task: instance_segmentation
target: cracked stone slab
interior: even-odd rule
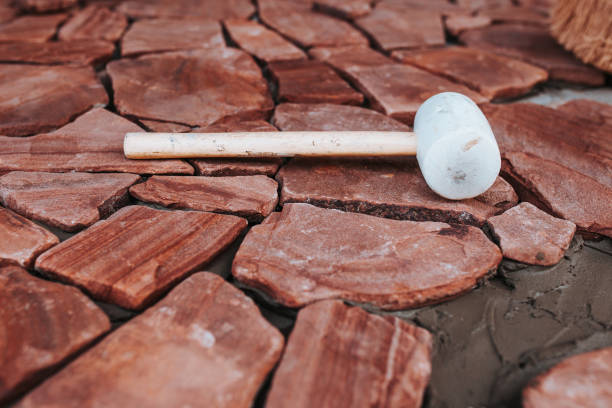
[[[76,12],[61,27],[58,34],[58,38],[63,41],[70,40],[103,40],[111,42],[115,42],[120,39],[128,25],[127,18],[121,13],[117,12],[96,4],[92,4]]]
[[[127,160],[123,153],[123,142],[125,133],[143,131],[140,127],[129,121],[104,109],[97,108],[85,113],[72,122],[53,132],[25,138],[4,137],[0,136],[0,174],[12,171],[77,172],[122,172],[146,174],[194,174],[194,168],[182,160]]]
[[[344,0],[314,0],[314,7],[322,12],[350,20],[369,14],[372,10],[371,1],[367,0],[354,0],[348,2]]]
[[[545,13],[543,13],[535,9],[527,7],[519,7],[513,5],[486,9],[479,12],[478,15],[489,17],[493,23],[507,23],[530,24],[545,27],[549,27],[549,16]]]
[[[222,1],[214,0],[130,0],[122,2],[116,9],[132,18],[177,18],[181,19],[187,16],[198,17],[202,17],[215,20],[221,20],[231,18],[242,18],[246,19],[252,15],[255,11],[255,7],[250,0],[226,0]]]
[[[349,307],[338,301],[321,301],[300,310],[282,359],[273,379],[272,386],[267,398],[266,406],[272,408],[285,406],[290,400],[292,407],[300,408],[349,405],[353,407],[384,406],[420,407],[431,372],[431,360],[432,336],[429,332],[395,317],[370,314],[357,307]]]
[[[74,6],[78,4],[78,0],[16,0],[16,4],[23,10],[31,12],[40,12],[38,13],[46,12],[62,10],[67,9]]]
[[[0,310],[0,330],[3,334],[1,363],[3,368],[0,374],[0,402],[5,401],[28,389],[34,383],[44,377],[50,369],[54,369],[69,357],[85,347],[110,329],[110,321],[101,309],[75,288],[36,278],[17,266],[0,267],[0,296],[2,303]]]
[[[513,59],[476,49],[461,47],[449,47],[439,49],[408,51],[401,50],[393,52],[393,57],[401,61],[463,84],[477,91],[489,99],[516,97],[527,93],[537,84],[547,80],[549,74],[545,70],[518,60]]]
[[[59,238],[52,233],[10,210],[0,207],[0,266],[13,265],[17,265],[26,268],[30,268],[33,264],[36,257],[51,247],[59,243]]]
[[[474,16],[470,15],[454,15],[456,16],[451,16],[445,19],[444,22],[447,31],[452,35],[457,36],[463,32],[469,30],[485,27],[491,25],[491,20],[489,17],[481,15]]]
[[[58,64],[83,65],[92,65],[105,62],[111,58],[115,48],[113,44],[109,42],[100,40],[72,40],[70,41],[64,41],[40,43],[26,42],[0,43],[0,62],[16,62],[53,65]]]
[[[378,3],[402,9],[406,9],[408,11],[418,10],[433,11],[448,17],[456,15],[466,15],[470,14],[470,11],[453,3],[451,3],[447,0],[380,0]]]
[[[27,172],[16,171],[0,176],[0,202],[6,207],[30,219],[70,232],[81,230],[108,216],[121,206],[129,203],[128,188],[140,179],[139,175],[129,174],[115,174],[65,173]]]
[[[68,16],[65,14],[52,14],[50,15],[43,15],[39,16],[29,15],[19,17],[0,25],[0,42],[45,42],[49,40],[55,35],[57,28]]]
[[[247,408],[251,406],[258,390],[280,357],[284,341],[282,334],[264,319],[255,303],[241,292],[218,276],[206,272],[195,274],[176,287],[161,301],[115,331],[64,369],[27,395],[17,406],[23,408],[49,404],[59,406],[137,406],[158,407],[179,406],[234,407]]]
[[[557,107],[557,110],[582,119],[592,122],[597,125],[601,125],[612,126],[612,105],[591,100],[585,99],[574,99],[563,104]],[[607,143],[612,143],[612,136],[609,131],[608,133],[602,135],[605,139]]]
[[[347,45],[349,46],[329,47],[314,47],[309,50],[309,54],[314,58],[325,62],[346,75],[351,68],[366,66],[377,66],[390,64],[394,64],[394,61],[386,56],[364,45]]]
[[[121,209],[107,219],[97,223],[46,252],[37,259],[35,266],[38,271],[48,276],[80,287],[97,299],[129,309],[142,309],[160,297],[177,282],[206,264],[233,242],[247,225],[247,221],[239,217],[194,211],[164,211],[142,206],[129,206]]]
[[[158,121],[152,120],[140,119],[138,122],[147,130],[152,132],[173,133],[184,133],[192,131],[192,127],[176,123],[170,122]]]
[[[504,257],[528,264],[539,265],[553,265],[558,263],[570,245],[577,226],[572,222],[556,218],[540,210],[529,202],[523,202],[500,215],[489,218],[487,222],[494,236],[499,243]]]
[[[130,194],[139,200],[164,206],[169,208],[188,209],[235,215],[244,217],[251,221],[260,221],[274,210],[278,201],[277,184],[273,179],[263,175],[255,175],[254,176],[212,177],[194,176],[190,177],[180,176],[153,176],[143,183],[135,185],[130,188]]]
[[[443,223],[400,221],[315,207],[307,204],[289,204],[284,206],[282,213],[274,213],[261,224],[253,227],[246,236],[234,258],[232,273],[237,281],[263,292],[275,301],[289,307],[300,307],[323,299],[337,299],[366,304],[383,310],[400,310],[439,302],[459,295],[472,289],[492,270],[496,268],[502,258],[501,252],[479,229],[469,226],[453,226]]]
[[[136,59],[126,59],[114,61],[107,65],[107,70],[112,80],[114,92],[114,98],[117,109],[121,114],[140,118],[174,122],[192,126],[206,126],[225,118],[232,117],[248,120],[265,118],[274,106],[265,80],[260,69],[251,57],[243,51],[231,48],[176,52],[143,56]]]

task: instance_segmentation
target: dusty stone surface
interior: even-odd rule
[[[74,121],[53,132],[25,138],[0,137],[0,174],[16,170],[29,171],[62,172],[82,171],[89,172],[124,172],[146,174],[194,174],[194,168],[182,160],[127,160],[123,153],[123,141],[126,132],[138,132],[143,130],[133,123],[104,109],[94,109],[79,117]]]
[[[213,48],[225,48],[225,43],[222,33],[220,23],[214,20],[201,18],[186,18],[182,19],[161,18],[157,19],[147,19],[134,22],[122,38],[121,45],[121,56],[130,56],[148,53]]]
[[[15,171],[0,177],[0,202],[5,206],[26,217],[66,231],[77,231],[86,227],[109,215],[122,205],[129,203],[128,194],[128,188],[140,179],[139,175],[127,174],[54,173],[38,172],[27,172]]]
[[[77,5],[78,0],[16,0],[17,5],[24,10],[36,12],[45,12],[56,11],[66,9],[71,7]]]
[[[237,117],[243,119],[259,119],[264,117],[272,110],[274,105],[259,67],[247,53],[231,48],[224,48],[149,55],[138,58],[113,61],[107,65],[107,70],[112,80],[115,104],[120,113],[145,119],[168,121],[194,126],[207,126],[227,117]]]
[[[489,218],[487,222],[494,236],[499,243],[504,257],[528,264],[539,265],[553,265],[558,263],[569,246],[576,230],[575,223],[553,217],[527,202],[523,202],[507,211],[501,215]]]
[[[255,12],[255,8],[251,1],[247,0],[227,0],[223,1],[213,0],[129,0],[121,3],[117,9],[121,12],[133,18],[161,18],[165,17],[176,18],[185,18],[185,16],[202,17],[217,20],[221,20],[231,18],[242,18],[246,19]]]
[[[59,242],[59,238],[50,232],[19,215],[10,210],[0,207],[0,266],[13,265],[17,265],[26,268],[32,267],[35,258],[43,252]]]
[[[0,43],[0,62],[17,62],[54,65],[55,64],[86,65],[90,65],[102,63],[110,59],[114,51],[114,45],[110,42],[99,40],[74,40],[72,41],[65,41],[41,43],[27,42]]]
[[[372,9],[370,0],[354,0],[349,2],[342,0],[315,0],[314,5],[317,9],[332,15],[347,19],[352,19],[366,15],[370,13]]]
[[[92,4],[73,14],[70,19],[63,24],[59,31],[58,36],[59,40],[104,40],[114,42],[120,39],[128,24],[126,17],[121,13],[113,11],[106,7],[95,4]]]
[[[280,102],[311,103],[329,103],[359,105],[363,102],[363,96],[349,85],[331,68],[325,63],[314,60],[300,60],[296,61],[283,61],[271,62],[268,67],[274,79],[278,85],[278,93],[277,97]]]
[[[0,42],[11,42],[15,41],[36,42],[45,42],[52,38],[55,34],[58,26],[67,18],[67,14],[53,14],[49,15],[33,16],[30,15],[19,17],[4,24],[0,25]]]
[[[395,62],[386,56],[366,46],[360,45],[348,45],[350,46],[328,47],[314,47],[309,50],[309,54],[314,58],[325,62],[345,74],[349,72],[351,68],[366,66],[377,66],[389,64],[393,64]]]
[[[179,406],[234,407],[249,408],[259,388],[280,357],[284,342],[282,334],[263,318],[253,301],[219,277],[210,273],[197,273],[178,286],[159,303],[114,332],[55,376],[36,389],[16,406],[23,408],[50,404],[67,407],[92,406],[136,406],[159,407]]]
[[[442,301],[470,290],[492,270],[496,268],[502,258],[501,252],[480,230],[469,226],[452,226],[442,223],[399,221],[320,208],[305,204],[289,204],[284,206],[282,213],[274,213],[261,224],[253,227],[243,241],[234,259],[231,273],[238,281],[263,292],[277,302],[289,307],[299,307],[324,299],[338,299],[367,304],[376,308],[391,310],[411,308]]]
[[[251,221],[260,221],[274,210],[278,201],[277,188],[277,183],[272,179],[263,175],[256,175],[252,176],[218,177],[209,177],[195,176],[191,177],[177,176],[153,176],[143,183],[130,187],[130,195],[142,201],[158,204],[170,208],[189,209],[236,215],[244,217]]]
[[[481,15],[474,16],[470,15],[454,15],[456,16],[451,16],[445,19],[444,22],[447,31],[452,35],[457,36],[464,31],[485,27],[491,25],[491,20],[489,17]]]
[[[476,49],[461,47],[449,47],[440,49],[409,51],[394,51],[393,56],[401,61],[418,67],[437,75],[443,76],[457,82],[462,83],[475,90],[490,99],[515,97],[527,93],[537,84],[544,81],[549,77],[547,71],[524,62]]]
[[[514,58],[518,58],[547,70],[551,79],[587,85],[603,85],[605,80],[604,74],[596,69],[584,64],[558,44],[548,32],[548,28],[519,24],[500,24],[468,31],[461,34],[459,40],[470,47],[477,48]]]
[[[576,99],[567,102],[557,107],[557,110],[582,119],[592,122],[596,125],[601,126],[601,125],[612,126],[612,105],[591,100],[585,99]],[[607,133],[608,137],[606,138],[604,133],[602,135],[606,141],[606,143],[612,143],[612,135]]]
[[[80,287],[97,299],[129,309],[141,309],[157,299],[176,283],[210,261],[233,241],[246,226],[247,221],[239,217],[192,211],[171,211],[157,210],[142,206],[127,206],[118,211],[109,218],[98,222],[86,230],[65,241],[46,252],[37,259],[35,266],[39,272]]]
[[[350,406],[354,407],[385,406],[420,407],[431,372],[431,359],[432,337],[429,332],[394,317],[370,314],[357,307],[349,307],[338,301],[321,301],[300,310],[281,362],[275,374],[267,400],[266,407],[285,407],[289,400],[294,407]]]
[[[46,370],[52,369],[110,329],[109,319],[95,304],[75,288],[35,278],[19,267],[13,266],[0,267],[0,296],[2,303],[0,310],[0,328],[3,352],[0,361],[3,368],[0,374],[0,402],[12,397],[25,390],[34,382],[44,377]]]

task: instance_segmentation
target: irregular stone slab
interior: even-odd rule
[[[276,61],[306,59],[305,53],[300,49],[275,32],[258,23],[251,21],[236,19],[224,20],[224,25],[233,41],[237,43],[242,49],[261,60],[268,62]]]
[[[140,179],[139,175],[126,174],[53,173],[37,172],[24,172],[19,171],[9,173],[0,177],[0,202],[5,206],[26,217],[69,232],[80,230],[109,215],[122,205],[129,203],[127,192],[129,187]]]
[[[16,17],[18,13],[18,9],[15,7],[13,3],[9,3],[5,2],[0,4],[0,23],[5,23],[12,20]]]
[[[307,204],[290,204],[284,206],[282,213],[274,213],[261,224],[253,227],[242,243],[234,259],[232,270],[233,276],[240,282],[262,291],[277,302],[289,307],[299,307],[324,299],[339,299],[368,304],[379,309],[396,310],[417,307],[442,301],[470,290],[500,263],[502,257],[501,252],[479,229],[468,226],[452,226],[442,223],[399,221],[314,207]]]
[[[219,277],[210,273],[197,273],[178,286],[159,303],[119,328],[97,345],[25,397],[17,406],[24,408],[48,404],[59,406],[136,406],[159,407],[179,406],[234,407],[250,407],[259,388],[280,357],[284,343],[282,334],[263,318],[253,301]]]
[[[8,43],[0,43],[0,62],[19,62],[41,64],[51,64],[91,65],[102,63],[110,59],[115,49],[114,45],[110,42],[98,40],[75,40],[73,41],[65,41],[41,43],[20,42]]]
[[[46,66],[39,66],[15,64],[0,64],[0,133],[9,136],[21,136],[50,130],[62,126],[68,122],[75,116],[87,111],[97,105],[105,105],[108,101],[108,97],[102,85],[96,77],[94,71],[88,67]]]
[[[309,55],[316,59],[326,62],[334,68],[346,74],[350,71],[351,68],[366,66],[377,66],[390,64],[394,64],[393,60],[380,53],[375,51],[371,48],[361,45],[355,45],[351,46],[329,47],[316,47],[309,50]]]
[[[312,11],[312,2],[299,0],[258,0],[260,18],[265,24],[302,47],[323,46],[332,46],[354,44],[368,45],[368,39],[346,22]]]
[[[121,56],[129,56],[147,53],[185,50],[205,48],[224,48],[225,44],[219,22],[214,20],[199,18],[193,18],[173,19],[166,18],[162,19],[147,19],[134,22],[124,36],[121,42]]]
[[[191,177],[177,176],[153,176],[143,183],[130,187],[130,194],[138,200],[157,204],[170,208],[189,209],[236,215],[244,217],[251,221],[260,221],[274,210],[278,201],[277,184],[272,178],[261,175],[253,176],[219,177],[207,177],[195,176]]]
[[[510,6],[512,5],[512,0],[457,0],[457,4],[462,8],[472,12],[480,10]]]
[[[329,103],[359,105],[363,102],[363,96],[352,88],[332,69],[323,62],[310,60],[299,60],[297,61],[279,61],[270,63],[268,67],[274,79],[278,85],[278,100],[282,102],[315,103]]]
[[[194,174],[194,168],[182,160],[127,160],[123,153],[123,142],[125,133],[143,131],[140,127],[129,121],[104,109],[94,109],[79,117],[74,121],[51,133],[24,138],[0,137],[0,174],[15,170],[55,172],[85,171],[90,172],[127,172],[145,174]]]
[[[128,206],[119,210],[108,219],[100,221],[86,230],[65,241],[46,252],[37,259],[35,266],[38,271],[54,278],[79,286],[97,299],[129,309],[142,309],[159,297],[177,282],[210,261],[233,241],[246,226],[247,221],[239,217],[194,211],[169,211],[157,210],[142,206]]]
[[[21,9],[33,12],[43,12],[56,11],[66,9],[71,7],[77,5],[78,0],[17,0],[16,3]]]
[[[206,126],[227,117],[238,117],[242,119],[263,119],[273,108],[273,102],[268,92],[267,84],[261,73],[260,69],[249,55],[237,49],[225,48],[149,55],[134,59],[125,59],[111,62],[107,66],[107,70],[112,79],[115,103],[120,113],[141,118],[175,122],[193,126]]]
[[[449,47],[440,49],[409,51],[394,51],[393,56],[401,61],[464,84],[490,99],[515,97],[529,92],[535,84],[545,81],[548,77],[548,72],[532,65],[513,59],[475,49],[460,47]]]
[[[232,18],[247,18],[255,12],[255,8],[250,0],[227,0],[223,1],[213,0],[129,0],[121,3],[118,8],[119,11],[133,18],[160,18],[164,17],[175,18],[185,18],[185,16],[200,17],[216,20],[220,20]]]
[[[567,102],[557,107],[557,110],[582,119],[590,121],[599,126],[604,125],[612,126],[612,105],[591,100],[585,99],[576,99]],[[612,143],[612,136],[608,136],[606,140]]]
[[[553,265],[558,263],[568,248],[576,230],[574,223],[553,217],[527,202],[523,202],[507,211],[501,215],[489,218],[487,222],[493,234],[500,244],[503,256],[526,264],[542,265]]]
[[[494,183],[487,191],[476,197],[474,199],[485,203],[505,211],[515,206],[519,200],[518,196],[512,186],[505,180],[501,177],[498,177]]]
[[[541,13],[550,14],[551,9],[558,0],[519,0],[518,3],[521,6],[530,8],[537,11]]]
[[[191,127],[175,123],[150,120],[140,120],[139,122],[148,130],[153,132],[172,133],[183,133],[191,131],[192,129]]]
[[[55,15],[32,16],[23,16],[10,21],[4,24],[0,25],[0,42],[11,42],[15,41],[36,42],[45,42],[51,39],[55,34],[58,26],[67,18],[67,14],[53,14]]]
[[[567,407],[579,407],[583,406],[604,407],[612,405],[612,395],[610,391],[612,387],[612,347],[602,349],[570,357],[535,379],[531,383],[523,392],[523,407],[528,408]]]
[[[444,16],[465,15],[470,14],[470,11],[446,0],[383,0],[378,3],[381,4],[390,5],[396,8],[402,8],[409,11],[418,10],[434,11]]]
[[[568,51],[564,50],[550,35],[547,28],[517,24],[499,24],[483,28],[468,31],[461,34],[459,40],[470,47],[481,49],[514,58],[518,58],[547,70],[551,79],[596,86],[605,84],[605,75],[596,69],[582,63]]]
[[[393,219],[419,221],[435,221],[482,226],[487,218],[502,212],[507,205],[515,205],[516,201],[508,203],[506,196],[494,197],[502,201],[492,202],[485,198],[481,200],[471,199],[457,201],[444,199],[429,189],[414,158],[406,158],[385,160],[351,159],[312,159],[305,158],[292,160],[280,170],[276,177],[281,185],[281,204],[296,202],[304,202],[323,207],[363,213]]]
[[[431,359],[432,337],[429,332],[394,317],[370,314],[357,307],[348,307],[338,301],[321,301],[300,310],[281,362],[275,374],[266,404],[269,408],[284,407],[291,400],[291,407],[316,407],[349,405],[353,407],[385,406],[421,407],[423,395],[431,374]]]
[[[0,403],[19,394],[72,355],[89,344],[110,329],[110,322],[102,310],[75,288],[35,278],[21,268],[14,266],[0,267],[0,296],[2,303],[0,310],[0,330],[3,334],[2,343],[2,369],[0,373]]]
[[[506,162],[503,167],[504,174],[518,187],[517,191],[523,201],[528,201],[552,214],[570,221],[576,224],[579,230],[612,237],[612,189],[599,183],[595,180],[554,162],[519,152],[512,152],[505,155]]]
[[[59,40],[102,40],[114,42],[120,39],[128,24],[126,17],[120,13],[96,4],[92,4],[73,14],[71,18],[60,28],[58,35]]]
[[[468,15],[455,15],[457,16],[452,16],[445,19],[444,22],[447,31],[452,35],[456,36],[465,31],[485,27],[491,25],[491,20],[489,17],[481,15],[474,16]]]
[[[341,0],[315,0],[314,3],[315,8],[324,12],[330,14],[347,19],[352,19],[366,15],[371,12],[371,2],[368,0],[355,0],[348,2]]]
[[[58,243],[59,239],[55,235],[41,227],[7,209],[0,207],[0,266],[13,265],[18,265],[25,268],[31,267],[36,257],[43,252]]]
[[[482,10],[479,15],[487,16],[495,23],[513,23],[538,25],[543,27],[547,27],[549,23],[547,15],[531,8],[511,6],[507,6],[503,7],[493,8]]]

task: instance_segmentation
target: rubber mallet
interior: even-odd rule
[[[466,96],[456,93],[441,93],[430,98],[421,105],[417,112],[414,123],[414,132],[338,131],[197,133],[127,133],[123,144],[125,156],[130,159],[236,157],[285,157],[306,156],[313,157],[336,156],[403,156],[416,155],[422,173],[429,187],[438,194],[449,199],[463,199],[475,197],[486,191],[495,181],[501,166],[500,152],[488,121],[476,104]]]

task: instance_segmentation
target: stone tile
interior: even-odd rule
[[[55,35],[57,28],[68,16],[65,14],[53,14],[37,16],[30,15],[19,17],[4,24],[0,25],[0,42],[26,41],[27,42],[45,42],[49,40]]]
[[[62,10],[78,5],[78,0],[15,0],[16,4],[23,10],[34,12],[46,12]]]
[[[576,230],[576,226],[572,222],[552,217],[526,201],[506,211],[503,215],[488,218],[487,222],[500,246],[504,257],[528,264],[541,265],[553,265],[559,262],[568,248]]]
[[[443,198],[430,190],[421,174],[416,161],[412,158],[390,159],[312,159],[304,158],[292,160],[280,170],[276,177],[281,187],[281,204],[296,202],[310,203],[322,207],[339,209],[344,211],[357,212],[400,220],[425,221],[433,221],[482,226],[488,217],[501,213],[508,206],[516,204],[515,197],[502,195],[456,201]],[[509,204],[508,198],[514,199]]]
[[[108,216],[121,206],[129,203],[128,188],[140,179],[139,175],[127,174],[55,173],[15,171],[0,177],[0,202],[5,206],[26,217],[69,232],[77,231],[93,224],[100,219]]]
[[[400,221],[319,208],[306,204],[290,204],[285,206],[282,213],[274,213],[261,224],[253,227],[242,243],[234,259],[232,273],[236,280],[263,292],[277,302],[289,307],[299,307],[323,299],[341,299],[387,310],[396,310],[417,307],[442,301],[470,290],[492,270],[496,268],[502,258],[501,252],[479,229],[468,226],[452,226],[442,223]]]
[[[237,43],[242,49],[261,60],[268,62],[274,61],[295,60],[303,59],[307,58],[304,52],[275,32],[256,22],[237,19],[224,20],[224,25],[233,41]]]
[[[100,40],[75,40],[73,41],[65,41],[41,43],[27,42],[0,43],[0,62],[17,62],[54,65],[59,64],[82,65],[91,65],[105,62],[111,58],[115,48],[113,44],[109,42]]]
[[[3,352],[0,376],[0,403],[24,391],[59,364],[110,329],[110,323],[105,314],[77,289],[33,277],[24,270],[15,266],[0,267],[0,296],[2,303],[0,310],[0,330],[3,334],[2,345]]]
[[[314,0],[314,7],[323,12],[345,19],[354,19],[369,14],[372,9],[371,4],[372,2],[368,0],[354,0],[348,2],[344,0]]]
[[[451,16],[445,19],[444,22],[447,31],[452,35],[456,36],[465,31],[485,27],[491,25],[491,18],[481,15],[474,16],[470,15],[454,15],[456,16]]]
[[[436,74],[466,85],[490,99],[516,97],[529,92],[535,84],[545,81],[548,77],[547,71],[524,62],[476,49],[461,47],[449,47],[437,49],[408,51],[400,50],[393,52],[394,58]]]
[[[513,4],[512,0],[457,0],[457,5],[462,8],[472,12],[480,10],[510,6]]]
[[[102,85],[96,77],[92,68],[85,67],[49,66],[39,66],[15,64],[0,64],[0,135],[15,136],[22,136],[47,131],[64,125],[74,117],[88,110],[97,105],[105,105],[108,101],[108,96]]]
[[[206,126],[228,117],[237,117],[245,120],[264,118],[273,108],[273,102],[269,94],[266,81],[262,76],[260,69],[249,55],[236,49],[226,48],[179,52],[145,56],[135,59],[125,59],[111,62],[107,66],[107,70],[112,80],[115,104],[120,113],[140,118],[174,122],[192,126]]]
[[[394,61],[383,54],[374,50],[369,47],[361,45],[348,45],[350,46],[328,47],[314,47],[309,50],[309,55],[318,60],[324,61],[336,69],[346,74],[352,68],[366,66],[379,66],[389,64],[394,64]]]
[[[138,121],[148,130],[152,132],[173,133],[183,133],[192,131],[192,128],[189,126],[179,124],[171,122],[167,122],[151,120],[146,120],[142,119]]]
[[[59,240],[55,235],[30,221],[7,209],[0,207],[0,266],[13,265],[18,265],[27,269],[32,266],[36,257],[40,254],[59,242]]]
[[[548,27],[549,23],[547,15],[532,8],[511,6],[505,6],[503,7],[486,9],[480,12],[479,15],[486,16],[490,18],[495,23],[508,23],[531,24],[544,27]]]
[[[458,15],[467,15],[472,13],[470,11],[447,0],[379,0],[379,3],[390,5],[397,8],[403,8],[409,11],[414,10],[420,10],[433,11],[448,17]]]
[[[517,58],[547,70],[551,79],[589,85],[603,85],[605,80],[604,74],[596,69],[586,65],[581,62],[569,52],[565,50],[551,37],[546,28],[517,24],[500,24],[468,31],[461,34],[459,40],[470,47],[481,49],[510,57]]]
[[[352,88],[332,69],[323,62],[311,60],[300,60],[298,61],[283,61],[271,62],[268,67],[274,79],[278,85],[278,101],[283,102],[312,103],[329,103],[359,105],[363,102],[363,96]]]
[[[431,372],[432,335],[427,331],[394,317],[370,314],[357,307],[349,307],[338,301],[321,301],[306,307],[299,312],[296,324],[291,334],[280,364],[275,374],[266,404],[268,408],[285,407],[289,400],[292,407],[352,406],[350,407],[385,406],[420,407]]]
[[[585,99],[577,99],[566,102],[562,105],[557,107],[557,110],[582,119],[592,122],[597,125],[601,125],[612,126],[612,105],[591,100]],[[606,138],[606,142],[612,143],[612,136],[608,133],[609,136]]]
[[[263,175],[223,177],[181,176],[153,176],[143,183],[130,187],[130,194],[139,200],[164,206],[169,208],[188,209],[235,215],[247,218],[250,221],[260,221],[274,210],[278,201],[277,184],[273,179]]]
[[[194,168],[182,160],[127,160],[123,153],[123,142],[125,133],[143,131],[140,127],[121,117],[103,109],[94,109],[79,117],[74,121],[53,132],[25,138],[0,137],[0,174],[15,170],[30,171],[61,172],[83,171],[92,172],[124,172],[146,174],[194,174]]]
[[[231,18],[247,18],[255,12],[255,8],[250,0],[226,0],[222,1],[216,0],[129,0],[121,3],[118,8],[119,11],[133,18],[184,18],[185,16],[198,17],[202,17],[217,20],[221,20]]]
[[[121,45],[121,56],[131,56],[139,54],[207,48],[225,48],[225,43],[221,29],[220,23],[212,19],[196,18],[176,19],[161,18],[157,19],[147,19],[134,22],[122,38]]]
[[[74,13],[71,17],[59,30],[58,37],[61,40],[104,40],[112,42],[119,40],[127,27],[128,23],[126,17],[122,14],[105,7],[96,4],[92,4]]]
[[[518,196],[512,186],[505,180],[501,177],[497,177],[497,178],[493,185],[485,192],[479,196],[475,197],[474,199],[485,203],[505,211],[515,206],[519,200]]]
[[[192,406],[221,407],[250,407],[259,388],[280,357],[283,347],[283,335],[263,318],[253,301],[219,277],[210,273],[197,273],[178,286],[158,304],[128,322],[28,395],[17,406],[23,408],[48,404],[58,406],[109,406],[183,407]]]
[[[247,221],[239,217],[192,211],[169,211],[157,210],[142,206],[129,206],[121,209],[106,220],[100,221],[84,231],[65,241],[46,252],[37,259],[35,266],[38,271],[52,277],[80,287],[97,299],[129,309],[142,309],[160,297],[176,283],[210,261],[233,241],[246,226]]]

